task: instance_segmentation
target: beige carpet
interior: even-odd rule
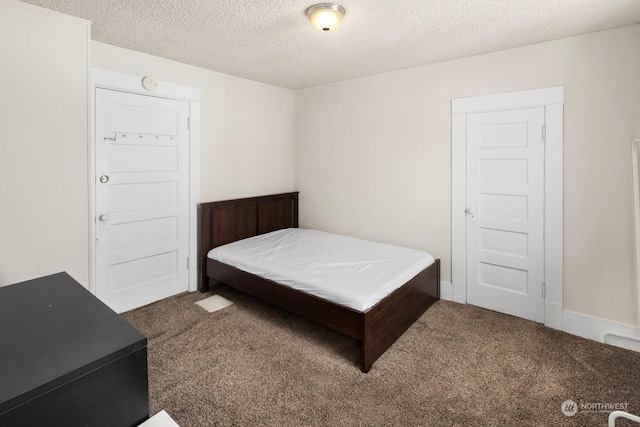
[[[594,404],[627,404],[630,412],[640,415],[640,353],[594,342],[549,329],[541,325],[471,306],[442,301],[436,302],[376,363],[367,375],[359,370],[359,342],[240,293],[223,285],[215,285],[210,293],[183,294],[127,313],[123,316],[149,337],[149,374],[151,415],[165,408],[181,427],[226,426],[606,426],[608,411],[600,412]],[[234,301],[234,305],[211,314],[194,303],[215,293]],[[576,415],[569,417],[562,413],[561,404],[570,398],[580,406]],[[637,424],[621,421],[620,426]]]

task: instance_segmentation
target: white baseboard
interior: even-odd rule
[[[448,282],[444,281],[440,281],[440,299],[445,300],[452,301],[453,299],[452,288],[452,284]]]
[[[633,350],[640,351],[640,328],[635,326],[611,321],[566,310],[564,310],[562,322],[564,331],[568,333],[601,342]]]
[[[640,352],[640,327],[616,322],[566,310],[560,304],[547,301],[545,305],[545,326],[585,338],[604,343]],[[441,281],[440,286],[441,299],[466,304],[466,289],[462,283],[457,284]]]

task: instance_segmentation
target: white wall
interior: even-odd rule
[[[633,212],[631,141],[640,136],[640,25],[373,76],[296,91],[296,187],[301,193],[301,225],[427,250],[443,260],[443,280],[450,281],[451,273],[451,164],[450,99],[455,98],[560,85],[565,86],[565,134],[564,309],[622,323],[637,324],[637,298],[634,281]]]
[[[294,187],[294,122],[295,93],[291,90],[239,78],[93,41],[91,45],[91,66],[136,75],[150,75],[161,81],[196,87],[201,90],[202,135],[201,144],[201,202],[293,191]]]
[[[88,286],[88,186],[87,167],[88,75],[89,23],[16,1],[0,0],[0,173],[0,286],[6,285],[65,270],[84,286]]]
[[[443,260],[443,280],[450,280],[450,102],[452,98],[559,85],[565,85],[565,309],[618,322],[637,323],[634,271],[631,140],[640,137],[640,27],[635,26],[327,85],[296,92],[258,83],[95,42],[91,42],[92,66],[198,87],[202,92],[202,201],[267,194],[297,189],[301,191],[301,226],[314,227],[428,250]],[[0,94],[0,286],[66,269],[83,284],[88,285],[87,95],[86,28],[85,23],[10,0],[0,0]]]
[[[293,145],[294,91],[238,78],[95,42],[90,43],[88,22],[12,0],[0,0],[0,55],[3,59],[0,76],[0,286],[65,270],[85,286],[89,286],[88,129],[88,71],[90,66],[139,75],[151,75],[160,80],[201,88],[202,93],[201,200],[206,201],[290,191],[294,189]]]

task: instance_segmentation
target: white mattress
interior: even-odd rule
[[[208,257],[239,269],[346,307],[364,312],[434,262],[434,257],[425,252],[308,229],[293,228],[280,230],[238,241],[215,248],[208,253]]]

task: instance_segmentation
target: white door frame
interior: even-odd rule
[[[137,76],[91,67],[90,106],[91,115],[90,126],[89,157],[90,199],[90,243],[89,247],[90,255],[90,279],[89,290],[95,294],[96,272],[96,227],[95,212],[96,196],[95,167],[96,163],[95,148],[95,93],[97,88],[109,89],[129,93],[138,94],[188,102],[190,113],[190,147],[189,159],[190,165],[189,186],[189,255],[190,265],[188,277],[188,291],[197,291],[198,282],[197,266],[198,258],[197,252],[198,246],[198,205],[200,201],[200,155],[201,133],[201,113],[200,106],[201,94],[200,89],[161,81],[157,83],[157,87],[151,91],[145,89],[142,85],[143,76]]]
[[[553,87],[473,97],[453,99],[451,107],[452,115],[452,290],[453,300],[460,303],[466,303],[466,156],[466,124],[467,114],[539,107],[545,107],[546,140],[545,144],[544,225],[545,243],[544,279],[546,286],[544,317],[546,326],[562,330],[563,326],[563,120],[564,86]]]

